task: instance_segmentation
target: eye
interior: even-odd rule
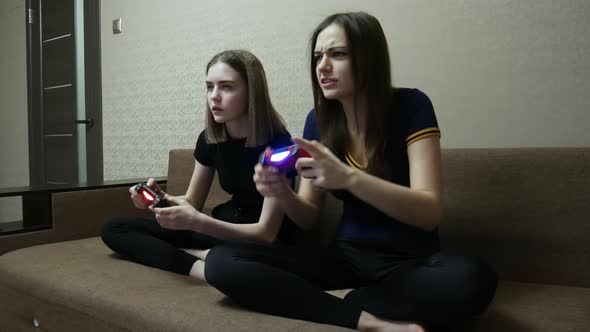
[[[332,53],[332,57],[337,58],[341,58],[347,55],[348,53],[346,51],[342,50],[334,50]]]
[[[206,85],[206,89],[208,92],[213,90],[213,84],[207,83]]]
[[[316,64],[320,62],[322,58],[322,54],[316,53],[315,55],[314,53],[313,60],[315,64],[316,62]]]
[[[222,84],[221,87],[222,90],[229,91],[233,90],[233,85],[229,84]]]

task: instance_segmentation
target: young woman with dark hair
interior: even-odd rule
[[[307,116],[303,138],[294,140],[313,156],[297,160],[297,169],[302,177],[298,193],[292,190],[287,179],[271,167],[256,166],[254,180],[260,193],[266,197],[276,198],[287,216],[305,230],[317,224],[327,190],[343,201],[343,212],[336,241],[324,250],[303,249],[278,244],[270,251],[266,245],[228,243],[217,246],[210,252],[205,274],[209,283],[236,301],[252,309],[271,314],[368,331],[421,331],[448,325],[484,311],[494,295],[497,281],[495,272],[482,261],[472,257],[446,255],[439,252],[438,228],[443,208],[443,188],[441,170],[440,132],[431,101],[424,93],[416,89],[392,87],[387,43],[378,19],[366,13],[346,13],[329,16],[316,28],[311,37],[311,74],[315,108]],[[326,290],[349,289],[330,294]]]

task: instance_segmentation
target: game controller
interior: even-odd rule
[[[261,165],[266,166],[272,166],[277,168],[280,172],[284,173],[292,171],[295,169],[295,164],[298,159],[302,157],[312,157],[309,153],[297,144],[294,144],[289,146],[281,148],[275,149],[268,147],[261,155],[259,161]]]
[[[153,188],[149,186],[145,183],[138,183],[135,187],[136,192],[140,195],[141,199],[152,207],[169,207],[170,205],[164,194],[161,190],[157,188]]]

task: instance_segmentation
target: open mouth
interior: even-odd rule
[[[337,81],[336,79],[328,78],[322,78],[320,81],[321,85],[324,87],[331,87],[335,85]]]

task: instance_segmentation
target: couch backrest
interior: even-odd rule
[[[192,149],[173,149],[169,151],[169,157],[167,181],[167,192],[173,195],[181,195],[185,194],[189,184],[194,168],[195,160]]]
[[[187,189],[194,169],[195,159],[193,153],[194,149],[174,149],[169,152],[168,174],[167,183],[167,192],[173,195],[184,195]],[[221,203],[226,201],[230,198],[228,194],[222,190],[219,184],[218,179],[216,174],[214,179],[203,210],[206,213],[210,213],[213,207]]]
[[[511,280],[590,287],[590,170],[590,148],[521,148],[517,149],[452,149],[443,151],[443,168],[445,187],[445,214],[440,228],[443,250],[481,255],[496,268],[501,278]]]
[[[590,270],[587,266],[590,259],[590,148],[524,148],[520,149],[443,149],[443,168],[445,187],[445,211],[440,230],[443,251],[476,255],[481,256],[494,266],[502,279],[590,287]],[[185,193],[194,165],[193,149],[171,150],[168,174],[168,192],[178,195]],[[328,195],[330,209],[325,212],[322,225],[311,234],[312,242],[324,241],[332,236],[340,210],[339,204]],[[206,210],[227,198],[215,178],[206,206]]]

